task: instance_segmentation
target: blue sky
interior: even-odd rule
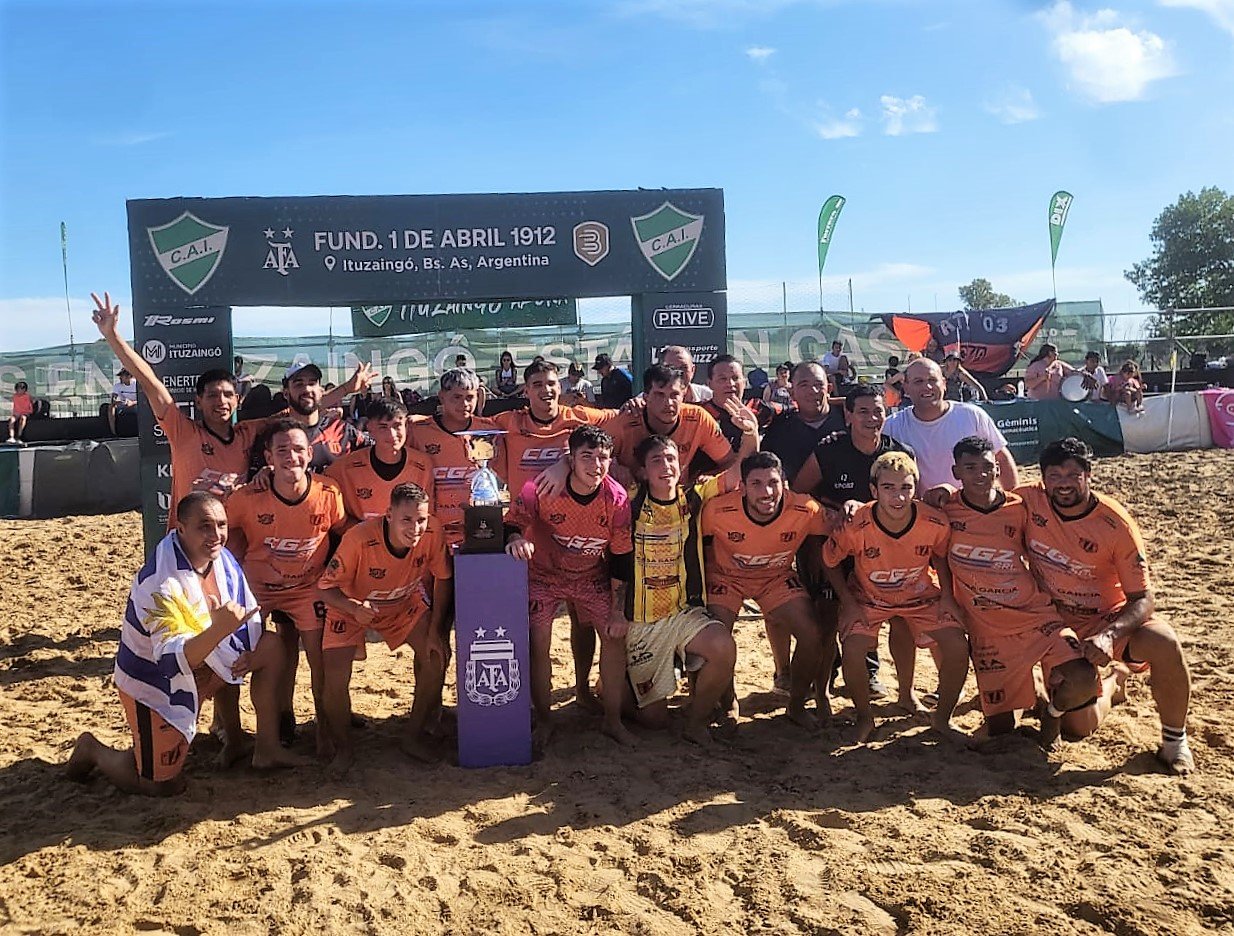
[[[1024,302],[1050,296],[1047,202],[1057,188],[1075,194],[1057,269],[1060,299],[1102,298],[1112,313],[1142,308],[1122,271],[1148,255],[1152,219],[1183,192],[1211,185],[1234,190],[1234,0],[1110,0],[1110,5],[1016,0],[650,0],[549,2],[19,2],[0,0],[0,350],[14,350],[68,341],[58,223],[69,228],[69,285],[76,337],[91,339],[88,292],[107,288],[128,304],[125,199],[182,195],[377,194],[716,186],[725,189],[731,309],[778,308],[785,281],[791,310],[817,304],[814,227],[821,202],[835,192],[848,197],[827,262],[826,305],[840,307],[851,277],[856,305],[870,312],[958,307],[956,287],[980,275]],[[323,333],[328,314],[323,310],[237,312],[238,335]],[[600,303],[591,313],[620,315],[621,303]]]

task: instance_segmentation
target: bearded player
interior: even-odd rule
[[[1045,586],[1065,620],[1079,635],[1086,658],[1096,665],[1114,669],[1104,680],[1102,696],[1087,708],[1064,715],[1061,731],[1070,738],[1091,735],[1122,695],[1121,682],[1128,671],[1152,670],[1150,684],[1162,726],[1162,741],[1156,755],[1172,772],[1185,776],[1196,769],[1185,731],[1190,698],[1190,676],[1179,639],[1172,626],[1154,616],[1154,601],[1143,538],[1136,522],[1118,500],[1091,489],[1092,451],[1082,440],[1067,438],[1047,445],[1040,457],[1042,484],[1018,488],[1030,514],[1028,546],[1030,564]]]

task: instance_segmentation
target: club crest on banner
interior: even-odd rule
[[[643,255],[656,271],[668,281],[673,280],[688,264],[695,252],[703,229],[704,216],[689,214],[666,201],[659,208],[645,215],[632,217],[631,221],[637,242]]]
[[[375,326],[379,328],[383,326],[389,318],[393,311],[393,306],[389,305],[380,305],[376,306],[363,306],[359,309],[365,317],[369,321]]]
[[[465,690],[470,702],[484,706],[496,706],[508,704],[517,697],[521,688],[520,672],[513,642],[505,637],[505,629],[498,627],[495,632],[495,639],[485,639],[485,629],[480,628],[475,631],[475,638],[470,644],[468,661],[466,667]]]
[[[213,226],[187,211],[166,225],[147,228],[149,239],[161,267],[187,294],[193,295],[207,283],[219,266],[227,244],[229,227]]]

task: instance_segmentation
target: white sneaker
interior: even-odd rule
[[[1184,776],[1195,772],[1194,759],[1189,747],[1187,738],[1185,736],[1177,742],[1163,742],[1157,752],[1157,758],[1172,772],[1177,775]]]

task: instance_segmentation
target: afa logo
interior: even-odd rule
[[[290,241],[294,231],[286,226],[281,232],[283,241],[275,241],[276,231],[271,228],[265,229],[263,233],[267,241],[268,253],[262,269],[272,269],[283,276],[288,276],[291,269],[299,269],[299,264]]]
[[[1030,516],[1033,523],[1038,527],[1043,528],[1047,526],[1048,522],[1047,518],[1037,513],[1033,512]]]
[[[381,567],[370,567],[369,572],[369,576],[374,579],[382,579],[385,577],[387,570]]]
[[[271,525],[274,520],[274,515],[271,513],[264,513],[262,514],[258,514],[256,519],[260,525]]]
[[[556,525],[563,524],[567,519],[565,513],[552,513],[548,519],[549,523]]]
[[[373,495],[373,489],[365,487],[366,488],[357,488],[355,493],[359,499],[364,500],[370,499]]]
[[[435,455],[440,454],[441,450],[440,444],[436,443],[427,443],[424,448],[427,455]]]
[[[641,252],[650,265],[667,281],[671,281],[683,271],[694,255],[703,230],[704,216],[691,214],[680,209],[666,201],[651,213],[631,218],[634,233]]]
[[[486,639],[485,628],[478,628],[475,632],[476,638],[470,644],[466,669],[465,688],[467,697],[472,703],[487,707],[505,705],[517,698],[521,688],[520,667],[516,658],[513,642],[505,638],[505,629],[498,626],[493,639]]]
[[[780,541],[783,543],[789,543],[795,540],[796,536],[796,531],[788,531],[780,534]]]
[[[951,529],[958,532],[966,532],[966,522],[962,521],[951,521],[950,524]]]
[[[212,443],[206,442],[201,444],[201,451],[203,455],[212,456],[215,454],[215,449]]]
[[[211,225],[187,211],[165,225],[147,228],[148,236],[160,267],[187,295],[193,295],[206,285],[219,267],[227,245],[229,228]]]
[[[881,549],[878,547],[867,547],[863,550],[863,554],[866,559],[878,559],[881,555]]]
[[[746,537],[744,533],[739,531],[730,531],[727,535],[728,540],[735,543],[742,542]]]

